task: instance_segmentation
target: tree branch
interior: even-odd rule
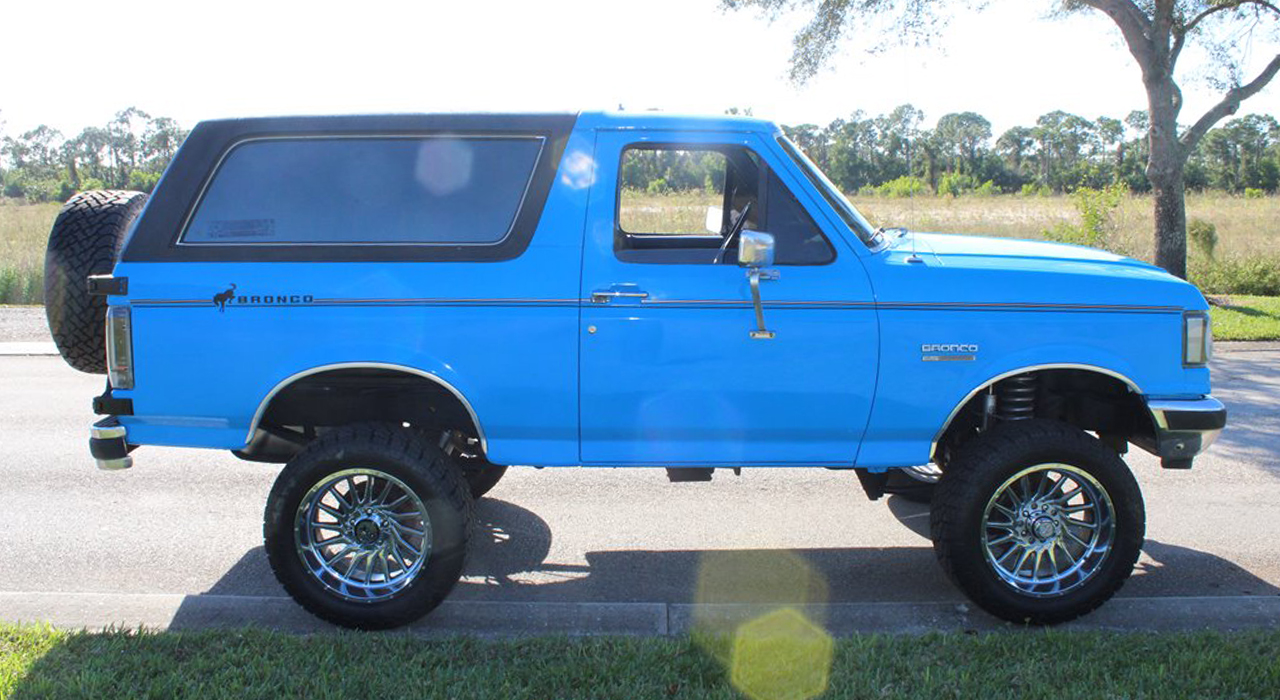
[[[1120,29],[1129,49],[1145,75],[1153,66],[1153,54],[1154,46],[1150,38],[1151,22],[1144,12],[1131,0],[1079,0],[1085,5],[1107,14]]]
[[[1280,7],[1266,0],[1237,0],[1212,5],[1193,18],[1182,27],[1174,29],[1174,43],[1171,53],[1170,65],[1175,64],[1187,37],[1202,21],[1215,14],[1223,11],[1236,9],[1249,5],[1253,5],[1280,15]]]
[[[1260,74],[1247,84],[1234,88],[1228,92],[1219,103],[1209,110],[1191,127],[1179,139],[1184,153],[1190,153],[1213,125],[1227,116],[1235,114],[1242,102],[1262,90],[1280,71],[1280,54],[1277,54]]]

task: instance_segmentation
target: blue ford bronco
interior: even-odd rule
[[[1146,263],[1079,246],[890,230],[873,227],[773,123],[746,118],[586,113],[575,115],[413,115],[242,119],[203,122],[190,134],[152,195],[119,191],[82,192],[64,206],[51,233],[46,266],[49,322],[63,356],[75,368],[109,375],[89,445],[100,468],[129,468],[135,446],[158,445],[230,450],[241,459],[284,464],[265,508],[264,539],[271,566],[285,589],[312,613],[343,626],[385,628],[410,622],[435,608],[459,580],[474,504],[511,466],[665,466],[672,480],[704,480],[721,468],[804,467],[850,470],[870,498],[896,493],[931,501],[932,540],[943,572],[981,608],[1008,620],[1046,625],[1075,618],[1103,604],[1128,578],[1144,541],[1144,506],[1136,480],[1121,458],[1131,444],[1158,455],[1164,468],[1186,469],[1225,427],[1226,411],[1210,394],[1211,334],[1205,299],[1194,287]]]

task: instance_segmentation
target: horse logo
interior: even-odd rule
[[[231,283],[229,289],[228,289],[213,296],[213,304],[218,308],[219,312],[225,312],[226,303],[235,297],[236,283]]]

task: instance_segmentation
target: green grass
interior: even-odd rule
[[[0,626],[0,698],[66,697],[247,698],[307,697],[444,698],[740,698],[727,671],[688,638],[538,638],[506,641],[430,640],[399,634],[329,634],[298,636],[255,630],[170,633],[69,633],[38,627]],[[1265,698],[1280,695],[1280,632],[1169,634],[1020,631],[979,635],[861,636],[837,641],[826,697],[983,698]]]
[[[26,205],[0,196],[0,304],[43,304],[43,259],[49,231],[60,207],[56,204]]]
[[[1211,309],[1214,338],[1220,340],[1280,340],[1280,297],[1267,297],[1231,295],[1214,299],[1220,303]]]

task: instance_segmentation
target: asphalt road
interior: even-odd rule
[[[993,620],[969,609],[933,560],[925,508],[897,499],[867,502],[852,474],[817,469],[720,471],[710,483],[670,484],[660,469],[513,469],[477,510],[483,525],[463,580],[445,606],[423,624],[452,629],[661,632],[680,630],[693,602],[735,600],[732,581],[757,579],[760,571],[804,571],[811,592],[851,629],[920,629],[993,626]],[[86,450],[90,398],[101,391],[103,378],[70,371],[58,357],[0,357],[0,619],[47,619],[63,625],[151,624],[181,626],[251,622],[306,627],[314,623],[289,603],[267,567],[261,543],[261,512],[277,468],[238,461],[228,453],[147,447],[134,452],[136,467],[121,473],[97,472]],[[1149,628],[1167,617],[1175,627],[1280,624],[1280,459],[1280,350],[1245,348],[1221,353],[1215,363],[1215,392],[1231,409],[1229,430],[1191,472],[1165,471],[1141,450],[1128,456],[1147,498],[1148,538],[1142,561],[1119,598],[1088,619],[1101,626]],[[698,589],[700,572],[731,590]]]

